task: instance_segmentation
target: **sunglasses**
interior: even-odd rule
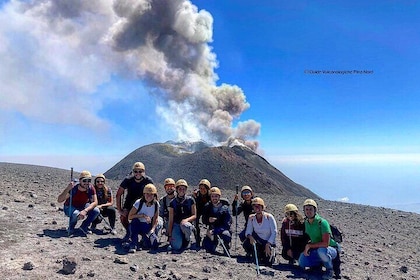
[[[249,191],[245,191],[241,193],[243,194],[241,195],[248,195],[252,193]]]
[[[137,173],[135,174],[140,173],[144,172],[144,170],[133,170],[133,173]]]
[[[90,184],[91,180],[92,179],[82,179],[82,182],[85,183],[89,182]]]
[[[99,180],[95,182],[98,184],[102,184],[106,182],[101,180],[100,182]]]
[[[285,215],[287,216],[291,216],[295,214],[294,212],[286,212]]]

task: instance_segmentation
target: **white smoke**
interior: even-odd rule
[[[111,97],[97,90],[100,86],[110,81],[113,75],[138,80],[145,84],[158,103],[157,111],[178,135],[179,139],[196,140],[203,139],[212,143],[222,143],[233,137],[238,138],[255,150],[259,144],[254,140],[260,132],[260,124],[253,120],[239,122],[236,128],[232,125],[249,106],[242,90],[238,86],[225,84],[217,86],[218,77],[214,70],[219,66],[211,47],[213,18],[207,11],[199,10],[190,1],[178,0],[35,0],[31,1],[15,1],[5,4],[0,14],[0,85],[1,109],[19,112],[28,117],[51,123],[67,123],[79,125],[88,125],[94,128],[103,127],[107,123],[97,115],[102,102]],[[78,104],[71,115],[63,114],[62,110],[69,103]],[[25,48],[14,48],[17,44]],[[97,110],[91,110],[94,103]]]

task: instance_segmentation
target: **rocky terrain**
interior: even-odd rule
[[[70,180],[70,171],[45,167],[4,163],[0,163],[0,269],[1,279],[321,279],[318,274],[304,272],[297,268],[288,266],[286,261],[278,257],[275,265],[271,268],[262,267],[261,274],[257,276],[254,264],[247,262],[240,244],[233,239],[231,252],[232,258],[221,255],[211,255],[202,250],[189,249],[180,254],[167,253],[165,249],[166,239],[162,238],[161,250],[156,253],[141,251],[129,255],[121,245],[122,227],[117,221],[119,233],[115,236],[99,231],[87,237],[79,235],[68,237],[66,230],[68,220],[63,214],[62,205],[56,202],[57,196]],[[344,234],[342,261],[342,279],[419,279],[420,247],[420,215],[390,209],[322,200],[318,200],[321,215],[340,228]],[[283,207],[287,203],[294,203],[300,206],[306,197],[297,197],[258,193],[266,202],[268,210],[281,220]],[[222,195],[232,200],[235,191],[222,189]],[[115,191],[120,182],[109,180],[108,184]],[[238,230],[242,227],[244,221],[241,216],[238,220]],[[231,228],[235,234],[236,227],[234,222]],[[160,185],[160,194],[164,194]]]

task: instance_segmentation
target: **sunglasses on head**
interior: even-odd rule
[[[92,179],[82,179],[83,184],[84,183],[89,182],[90,184],[91,180]]]

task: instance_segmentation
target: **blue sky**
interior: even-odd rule
[[[419,6],[417,1],[314,1],[217,1],[199,0],[187,5],[176,24],[184,28],[176,29],[191,41],[199,42],[200,48],[190,47],[186,53],[195,59],[196,67],[185,80],[189,83],[178,92],[167,92],[158,86],[169,88],[166,79],[160,76],[159,69],[167,69],[176,78],[178,72],[164,64],[155,50],[142,48],[142,39],[132,40],[128,35],[141,37],[142,30],[125,28],[115,22],[115,14],[122,15],[130,23],[129,8],[120,6],[117,14],[109,1],[92,1],[82,4],[77,1],[69,1],[73,6],[35,5],[18,10],[19,2],[2,4],[0,12],[0,41],[6,42],[0,49],[0,97],[0,161],[30,163],[67,168],[74,166],[76,170],[89,169],[95,173],[105,171],[133,150],[146,144],[182,138],[194,140],[199,137],[216,143],[226,135],[243,136],[247,140],[259,142],[258,152],[289,177],[325,198],[379,206],[386,206],[420,212],[419,180],[420,152],[418,124],[420,120],[418,71],[417,63],[420,59]],[[223,108],[223,117],[215,118],[211,109],[201,115],[202,108],[216,108],[214,97],[205,91],[216,89],[231,97],[240,108],[235,111]],[[197,79],[195,74],[210,72],[208,79]],[[173,64],[184,65],[182,59],[174,56]],[[213,128],[220,124],[222,129],[215,135]],[[192,97],[186,100],[179,92]],[[189,22],[197,28],[190,31]],[[132,1],[133,6],[143,1]]]

